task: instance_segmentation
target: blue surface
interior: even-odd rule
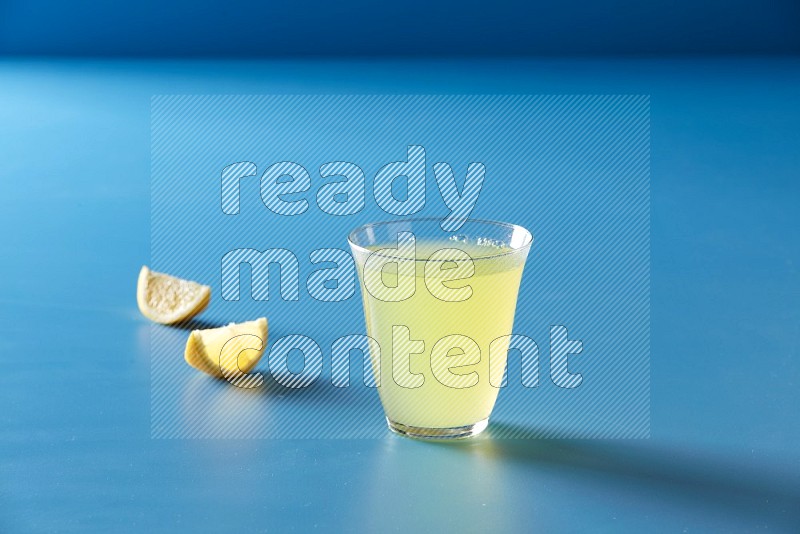
[[[112,57],[122,56],[149,57],[279,57],[352,55],[372,57],[393,56],[429,57],[435,55],[470,57],[477,56],[692,54],[800,54],[800,7],[795,0],[645,0],[562,0],[558,2],[498,0],[489,3],[470,0],[408,0],[401,2],[299,0],[142,0],[135,2],[95,2],[91,0],[4,0],[0,5],[0,53],[30,55]]]
[[[798,419],[800,364],[800,253],[799,176],[800,76],[799,61],[697,61],[533,61],[441,63],[430,62],[116,63],[4,61],[0,66],[0,131],[3,228],[0,309],[0,402],[0,530],[12,532],[252,529],[282,531],[433,528],[562,531],[797,531],[800,520],[800,423]],[[332,93],[619,93],[652,95],[652,284],[651,439],[631,441],[510,441],[491,438],[453,445],[423,443],[390,436],[369,440],[150,440],[150,326],[138,313],[132,293],[137,270],[149,257],[150,95],[168,93]]]

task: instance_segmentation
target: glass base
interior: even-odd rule
[[[406,425],[392,421],[387,416],[386,420],[390,430],[398,434],[412,438],[434,440],[445,440],[466,438],[476,436],[488,427],[488,418],[473,424],[464,426],[444,428],[432,428],[418,427]]]

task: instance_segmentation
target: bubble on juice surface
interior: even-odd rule
[[[448,237],[450,241],[459,243],[465,245],[471,245],[477,247],[494,249],[498,251],[510,250],[509,246],[501,240],[484,237],[470,237],[463,234],[459,234]]]

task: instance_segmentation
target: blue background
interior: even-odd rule
[[[800,498],[799,344],[800,340],[800,230],[797,135],[800,118],[800,74],[795,60],[394,62],[160,63],[33,62],[8,60],[1,65],[2,216],[0,324],[3,371],[0,375],[0,525],[12,532],[252,528],[271,531],[375,528],[379,526],[478,530],[490,528],[555,531],[796,531]],[[373,440],[150,440],[150,325],[135,308],[134,287],[139,266],[150,259],[150,96],[167,93],[300,93],[627,93],[652,95],[652,272],[651,439],[626,441],[500,440],[488,439],[449,446],[412,441],[387,434]]]
[[[475,0],[410,0],[394,2],[302,0],[298,1],[210,0],[142,0],[134,2],[98,2],[90,0],[5,0],[0,3],[0,53],[21,54],[104,56],[276,57],[318,55],[399,56],[490,56],[641,54],[797,54],[800,50],[800,4],[792,0],[618,0],[614,1],[572,0],[541,2],[518,0],[479,1]]]
[[[587,2],[561,2],[551,6],[465,3],[419,7],[397,4],[375,12],[354,4],[266,4],[239,11],[235,2],[109,4],[30,1],[0,2],[0,290],[0,532],[291,531],[429,530],[583,532],[797,532],[800,528],[800,270],[800,72],[797,7],[794,2],[622,2],[617,10]],[[364,440],[150,440],[150,325],[137,311],[134,296],[135,275],[150,256],[150,97],[169,93],[236,94],[416,93],[445,94],[651,94],[652,131],[652,228],[651,436],[649,440],[504,440],[487,431],[482,439],[445,446],[389,436]],[[210,56],[226,60],[168,61],[163,56]],[[321,61],[299,60],[298,55],[329,55]],[[539,54],[598,56],[541,59]],[[618,59],[610,54],[650,56],[646,59]],[[250,56],[271,56],[270,61],[241,61]],[[431,60],[432,54],[470,57]]]

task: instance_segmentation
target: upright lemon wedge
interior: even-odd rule
[[[253,369],[262,356],[267,343],[268,325],[266,318],[259,318],[257,320],[210,329],[196,330],[192,331],[188,339],[185,351],[185,359],[188,364],[197,369],[212,376],[229,379],[239,377]]]
[[[164,324],[171,324],[186,320],[198,314],[206,308],[210,300],[211,288],[195,282],[151,271],[144,265],[139,274],[137,289],[137,298],[138,306],[142,314],[153,321]]]

